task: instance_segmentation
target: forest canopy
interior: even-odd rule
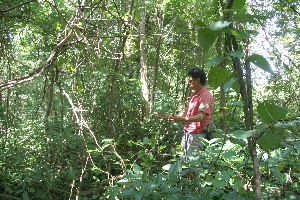
[[[300,193],[300,117],[299,112],[300,84],[300,2],[296,0],[204,0],[200,1],[194,0],[138,0],[2,0],[0,4],[0,59],[0,199],[192,199],[300,199]],[[187,73],[192,67],[205,70],[208,79],[207,86],[215,98],[212,121],[213,139],[202,141],[206,148],[195,157],[183,157],[180,144],[183,124],[160,119],[157,114],[164,113],[175,114],[183,111],[192,92],[189,87]]]

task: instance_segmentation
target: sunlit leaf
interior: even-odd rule
[[[136,174],[140,174],[141,173],[141,169],[140,166],[139,166],[136,164],[134,164],[133,167],[133,172]]]
[[[224,91],[227,92],[231,89],[233,85],[238,79],[236,78],[232,78],[232,79],[224,84]]]
[[[166,164],[168,165],[164,165],[162,168],[167,171],[171,168],[171,164]]]
[[[221,20],[219,21],[218,21],[212,25],[210,27],[211,30],[216,30],[214,31],[218,30],[221,30],[229,26],[232,22],[233,21],[227,20]]]
[[[118,184],[126,185],[130,183],[128,179],[122,179],[118,181]]]
[[[272,74],[274,74],[274,73],[268,61],[262,56],[257,54],[254,54],[250,56],[245,60],[247,60],[251,62],[255,65],[263,70]]]

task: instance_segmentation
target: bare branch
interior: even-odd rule
[[[32,80],[37,77],[47,68],[54,62],[57,57],[57,56],[61,50],[66,44],[66,43],[72,32],[71,30],[61,41],[61,42],[56,45],[56,46],[52,51],[45,63],[41,65],[41,66],[37,68],[32,72],[28,74],[21,77],[16,78],[12,80],[9,80],[5,82],[0,83],[0,92],[11,87],[13,87]]]

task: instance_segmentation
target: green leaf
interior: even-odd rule
[[[229,52],[229,55],[233,57],[242,58],[243,56],[243,52],[239,51],[233,51]]]
[[[248,137],[252,136],[255,131],[255,130],[244,131],[242,130],[237,130],[235,131],[231,134],[234,134],[232,135],[239,139],[244,139]]]
[[[257,139],[257,144],[265,151],[267,151],[273,147],[278,146],[281,140],[283,139],[284,135],[284,134],[277,133],[272,131],[268,132],[266,132],[263,136]]]
[[[216,89],[224,83],[225,83],[230,80],[229,72],[226,68],[218,67],[220,66],[216,66],[211,68],[208,74],[209,85],[215,90]]]
[[[125,179],[122,179],[117,182],[117,183],[122,185],[126,185],[130,183],[129,180]]]
[[[223,153],[223,157],[227,159],[235,159],[236,155],[236,152],[233,150],[229,150],[231,151],[227,151]]]
[[[244,6],[246,2],[246,0],[237,0],[233,1],[232,9],[240,10],[243,9]]]
[[[214,42],[216,40],[218,33],[217,31],[214,31],[209,28],[205,27],[201,28],[200,28],[198,32],[198,38],[199,42],[202,47],[205,53],[206,52],[207,52]]]
[[[29,196],[27,191],[24,191],[22,195],[22,199],[25,200],[30,200]]]
[[[225,58],[222,56],[218,57],[216,57],[206,62],[206,65],[210,67],[213,66],[217,65],[223,62]]]
[[[135,194],[136,192],[136,190],[132,189],[127,189],[129,190],[125,190],[121,193],[125,196],[131,196]]]
[[[210,29],[216,31],[221,30],[229,26],[232,22],[233,21],[227,20],[221,20],[214,23],[214,24],[210,26]]]
[[[233,85],[238,79],[236,78],[232,78],[232,79],[224,84],[224,91],[227,92],[231,89]]]
[[[133,167],[133,172],[136,174],[140,174],[141,173],[141,169],[140,166],[139,166],[136,164],[134,164]]]
[[[266,101],[263,102],[257,105],[257,111],[259,115],[262,119],[264,122],[269,124],[273,122],[274,120],[278,120],[283,119],[285,118],[287,114],[287,110],[283,107],[280,107],[274,104],[272,104]]]
[[[212,186],[213,184],[214,188],[219,189],[223,189],[225,187],[226,183],[224,180],[218,180],[214,179],[212,182]]]
[[[148,144],[150,140],[149,139],[148,137],[144,137],[143,140],[143,144]]]
[[[166,164],[168,165],[165,165],[161,168],[166,171],[167,171],[171,168],[171,164]]]
[[[166,193],[176,193],[180,191],[182,191],[182,189],[177,187],[170,187],[172,188],[168,188],[166,191]]]
[[[247,60],[251,62],[258,67],[269,73],[274,74],[274,73],[268,61],[262,56],[257,54],[254,54],[250,56],[245,60]]]

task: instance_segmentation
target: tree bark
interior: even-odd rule
[[[251,74],[250,63],[246,63],[245,67],[246,77],[246,81],[245,83],[244,77],[243,70],[239,59],[235,57],[232,57],[233,61],[233,64],[237,72],[239,80],[240,86],[240,92],[242,99],[244,103],[244,110],[245,124],[246,130],[252,130],[253,128],[253,116],[252,95],[252,89]],[[254,177],[254,183],[253,183],[255,195],[255,199],[257,200],[261,200],[261,174],[259,166],[259,162],[257,157],[256,146],[256,142],[255,137],[249,137],[248,140],[249,154],[250,154],[253,161]],[[235,36],[231,36],[231,41],[234,52],[238,50],[238,44],[236,40]],[[247,49],[246,52],[247,54]]]
[[[147,53],[146,55],[146,32],[145,28],[146,18],[145,19],[146,14],[145,1],[143,0],[139,3],[141,3],[141,12],[140,29],[140,80],[142,87],[142,97],[144,101],[145,105],[144,109],[145,113],[148,113],[149,98],[148,79],[147,81],[148,74],[148,70],[146,60]]]
[[[245,121],[245,126],[246,130],[253,130],[253,116],[252,93],[252,87],[251,74],[250,63],[246,61],[245,66],[246,77],[244,76],[244,72],[239,58],[235,57],[231,57],[233,64],[234,69],[237,74],[240,86],[240,93],[244,104],[243,108]],[[249,153],[253,161],[254,177],[254,181],[253,186],[255,194],[255,200],[261,200],[261,174],[259,166],[259,162],[257,157],[256,146],[256,142],[255,137],[248,137],[248,145]],[[227,54],[231,51],[239,51],[239,46],[235,36],[226,33],[225,38],[225,43]],[[234,0],[228,0],[225,9],[231,9],[233,4]],[[246,56],[249,55],[249,43],[247,40],[246,45]],[[229,12],[227,15],[227,18],[231,18],[232,13]],[[221,4],[224,5],[224,2],[221,0]],[[223,10],[225,8],[222,6]]]
[[[114,62],[113,69],[111,73],[110,96],[110,103],[107,120],[108,120],[108,129],[109,137],[111,137],[116,138],[117,136],[115,131],[114,120],[115,96],[115,90],[116,86],[115,85],[117,77],[117,75],[119,72],[119,67],[121,63],[121,61],[124,57],[124,51],[126,43],[131,27],[132,17],[132,13],[134,5],[134,0],[132,0],[130,5],[129,16],[128,21],[126,27],[122,22],[122,20],[120,20],[119,28],[119,32],[124,34],[124,36],[120,38],[118,52],[116,53],[117,57]],[[128,29],[130,30],[128,32],[127,28]]]
[[[151,100],[150,113],[151,113],[154,107],[155,101],[155,97],[156,87],[157,79],[159,68],[160,51],[161,45],[161,35],[157,36],[159,37],[157,42],[156,51],[156,57],[154,69],[154,73],[152,87],[151,96]],[[158,10],[157,13],[157,19],[159,30],[161,30],[163,25],[163,18],[162,11]]]

